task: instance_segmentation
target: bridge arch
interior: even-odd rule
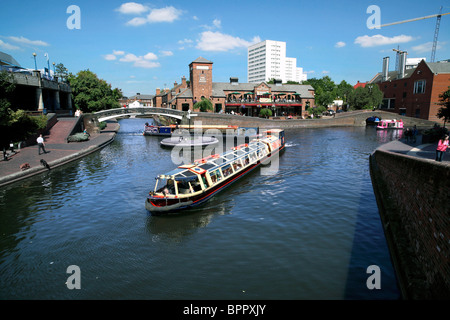
[[[131,108],[119,108],[99,111],[94,113],[98,120],[100,122],[120,117],[127,116],[133,116],[154,115],[163,116],[172,118],[183,121],[186,117],[188,113],[184,111],[175,110],[166,108],[144,107],[133,107]]]

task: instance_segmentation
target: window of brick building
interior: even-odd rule
[[[426,81],[427,80],[419,80],[414,82],[414,89],[413,93],[416,94],[418,94],[425,93]]]

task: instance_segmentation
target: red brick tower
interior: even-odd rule
[[[201,57],[199,57],[189,65],[190,77],[190,85],[194,102],[201,101],[202,97],[209,99],[212,94],[212,62],[205,59]]]

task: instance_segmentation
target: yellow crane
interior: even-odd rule
[[[450,14],[450,12],[446,13],[441,13],[442,11],[442,6],[440,9],[440,13],[426,16],[417,18],[400,21],[391,23],[383,24],[384,25],[374,26],[370,27],[370,29],[385,27],[404,23],[410,22],[432,18],[437,17],[437,18],[434,37],[433,42],[431,57],[431,61],[429,62],[434,62],[435,58],[435,54],[436,50],[439,31],[441,18],[442,16]]]

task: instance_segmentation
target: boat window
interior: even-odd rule
[[[249,155],[245,156],[244,165],[245,166],[249,164],[250,162],[249,156],[247,156]]]
[[[242,165],[240,159],[235,160],[232,164],[232,165],[234,169],[234,171],[237,171],[241,169],[242,167]]]
[[[222,176],[219,169],[217,169],[211,172],[210,173],[211,180],[213,184],[220,181],[222,178]]]
[[[257,160],[255,152],[253,152],[249,155],[250,157],[250,162],[255,162]]]
[[[192,189],[193,187],[193,192],[197,192],[202,190],[202,187],[199,181],[197,180],[199,179],[197,179],[192,182],[191,183]]]
[[[190,183],[186,181],[179,181],[178,184],[178,193],[181,194],[186,194],[191,193]]]
[[[223,176],[226,177],[233,173],[233,170],[230,164],[227,165],[222,168],[222,170]]]
[[[155,191],[158,193],[163,193],[164,195],[168,195],[170,194],[175,195],[175,187],[174,180],[170,179],[158,179],[157,186],[161,185],[162,187]]]

